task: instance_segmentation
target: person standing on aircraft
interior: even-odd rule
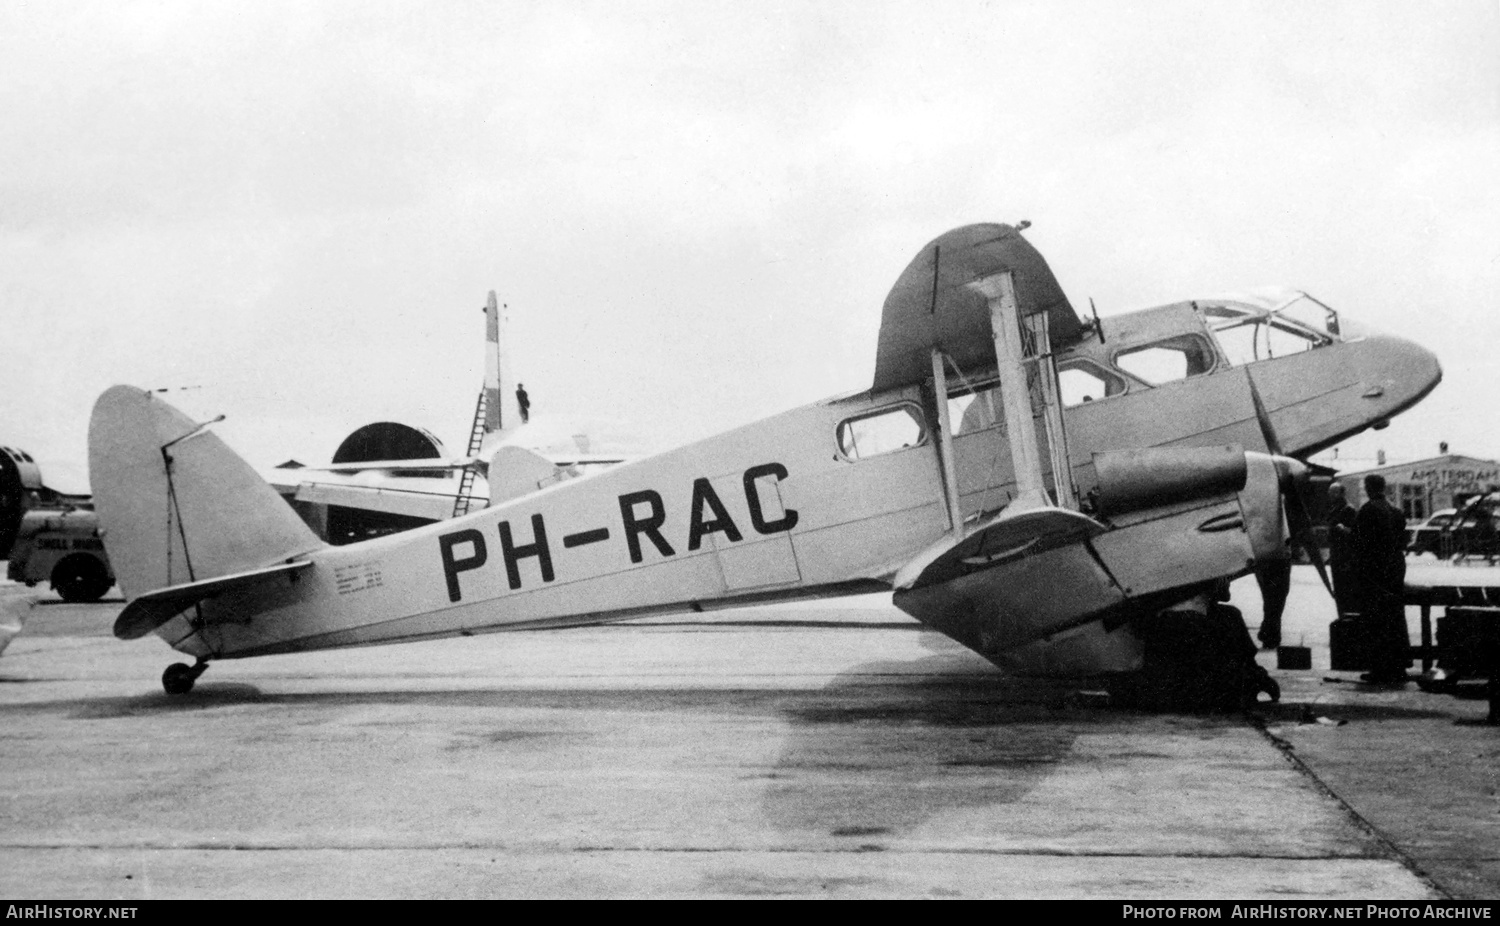
[[[1355,546],[1356,525],[1358,512],[1348,501],[1345,486],[1335,481],[1329,488],[1330,513],[1329,518],[1329,564],[1336,607],[1339,616],[1357,611],[1360,605],[1357,599],[1359,584],[1357,552]]]
[[[1363,680],[1378,684],[1405,684],[1410,661],[1404,604],[1405,548],[1405,517],[1385,499],[1386,484],[1382,475],[1370,474],[1363,479],[1367,500],[1357,513],[1355,537],[1360,576],[1360,610],[1371,651],[1371,671],[1362,676]]]
[[[524,388],[524,384],[518,383],[515,394],[519,409],[520,416],[522,423],[528,422],[530,405],[529,395]]]

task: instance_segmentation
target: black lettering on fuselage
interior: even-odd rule
[[[484,565],[487,559],[486,545],[483,536],[478,530],[465,529],[438,536],[443,565],[450,601],[455,602],[462,600],[458,576],[460,572],[474,569]],[[461,543],[472,543],[474,552],[470,556],[459,558],[454,556],[454,548]]]
[[[778,481],[784,479],[789,475],[785,465],[773,462],[752,467],[745,471],[743,479],[744,488],[752,525],[759,534],[766,535],[790,531],[798,522],[798,512],[793,509],[784,509],[782,517],[774,521],[766,521],[756,483],[757,479],[767,476],[775,476]]]
[[[648,489],[619,496],[619,502],[631,563],[639,563],[644,561],[639,537],[643,534],[647,536],[662,556],[672,556],[675,552],[662,535],[660,529],[666,519],[664,507],[660,494]],[[649,505],[650,513],[643,518],[636,517],[635,508],[637,504]]]
[[[543,582],[551,582],[555,579],[542,514],[533,514],[531,518],[533,543],[519,547],[514,544],[509,521],[500,521],[499,531],[509,586],[512,590],[520,588],[522,584],[519,568],[519,560],[535,556],[538,560]]]
[[[736,542],[741,540],[741,534],[706,477],[694,480],[688,546],[689,551],[700,549],[705,534],[723,531],[729,541]],[[704,521],[704,507],[710,508],[713,514],[712,520]]]

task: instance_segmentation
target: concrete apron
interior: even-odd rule
[[[1,769],[7,797],[0,811],[0,892],[58,898],[784,896],[1215,898],[1414,898],[1440,896],[1391,841],[1287,757],[1276,741],[1244,718],[1153,715],[1069,707],[1068,688],[1005,679],[980,658],[877,603],[858,607],[761,609],[684,622],[664,621],[216,663],[186,697],[165,696],[157,679],[174,655],[155,638],[125,644],[106,636],[120,605],[41,605],[0,662]]]

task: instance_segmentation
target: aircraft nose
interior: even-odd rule
[[[1363,341],[1358,367],[1361,383],[1361,396],[1374,404],[1384,419],[1393,416],[1413,406],[1435,388],[1442,379],[1442,371],[1437,357],[1424,347],[1407,339],[1383,333],[1371,332]]]

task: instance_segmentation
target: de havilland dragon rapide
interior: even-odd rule
[[[949,231],[920,249],[884,302],[873,383],[689,445],[527,492],[494,497],[486,508],[401,533],[341,546],[328,545],[215,433],[144,389],[116,385],[98,399],[90,422],[89,465],[105,545],[127,603],[114,627],[124,640],[154,633],[197,662],[171,665],[162,679],[168,693],[186,693],[212,660],[613,621],[647,615],[886,590],[898,608],[1012,673],[1043,676],[1129,675],[1149,663],[1160,636],[1141,632],[1146,621],[1280,556],[1306,528],[1307,456],[1399,414],[1429,393],[1442,377],[1436,358],[1417,344],[1378,331],[1298,290],[1195,299],[1104,318],[1080,318],[1019,225],[974,224]]]

